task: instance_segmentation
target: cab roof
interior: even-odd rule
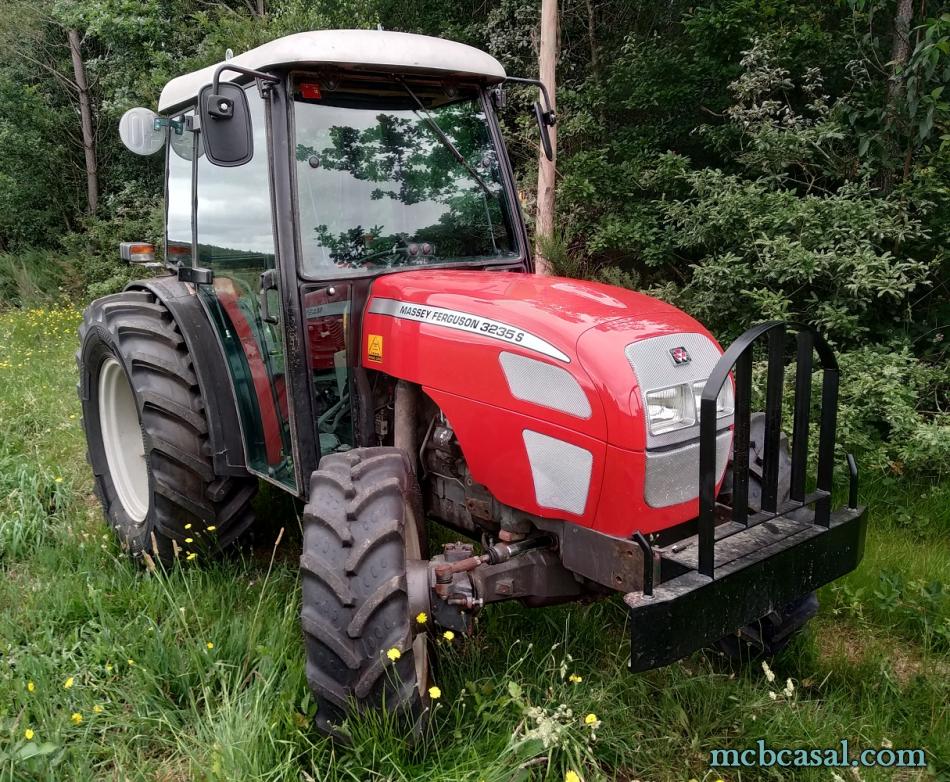
[[[505,70],[494,57],[474,47],[440,38],[399,32],[371,30],[323,30],[297,33],[274,40],[232,58],[228,62],[251,69],[262,70],[283,66],[331,65],[360,70],[392,70],[402,72],[431,73],[451,77],[464,77],[488,84],[498,83],[506,78]],[[158,107],[161,114],[194,102],[201,87],[212,82],[214,71],[223,62],[171,79],[162,90]],[[223,81],[241,79],[240,74],[226,71],[220,76]]]

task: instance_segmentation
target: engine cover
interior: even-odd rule
[[[419,384],[444,413],[457,437],[473,479],[486,486],[499,501],[539,517],[563,519],[615,535],[654,531],[697,515],[695,498],[658,508],[648,505],[643,491],[650,443],[636,375],[625,352],[631,344],[657,337],[684,334],[708,344],[718,357],[722,350],[708,332],[691,317],[671,305],[633,291],[585,281],[507,272],[423,270],[383,276],[374,281],[364,314],[360,362],[366,367]],[[677,365],[668,350],[664,356],[674,376],[692,377],[689,360]]]

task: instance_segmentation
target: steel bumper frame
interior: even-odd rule
[[[702,391],[700,407],[699,514],[690,531],[696,533],[661,545],[636,532],[633,539],[642,551],[642,589],[624,595],[630,613],[631,671],[640,671],[666,665],[753,622],[857,568],[863,554],[868,515],[857,503],[857,466],[850,453],[847,457],[850,479],[847,508],[831,512],[839,369],[830,345],[808,325],[775,321],[753,326],[730,345],[712,371]],[[761,485],[761,509],[749,511],[751,405],[753,373],[753,348],[760,339],[768,344],[763,442],[755,444]],[[716,495],[720,475],[716,466],[717,398],[724,385],[734,381],[735,400],[729,504]],[[782,403],[789,328],[797,331],[789,497],[782,497],[779,486]],[[807,494],[809,421],[814,406],[819,412],[815,489]],[[820,395],[816,405],[812,405],[813,359],[817,353],[821,375]]]
[[[626,594],[623,598],[629,609],[631,650],[630,671],[638,672],[669,664],[780,608],[855,569],[863,556],[867,522],[866,508],[846,508],[832,513],[829,527],[779,517],[719,542],[717,549],[729,547],[731,560],[717,567],[713,578],[691,569],[655,587],[651,596],[637,591]]]

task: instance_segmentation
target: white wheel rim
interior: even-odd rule
[[[98,394],[99,415],[103,446],[113,485],[119,500],[128,516],[135,522],[142,522],[146,517],[149,507],[149,489],[143,437],[135,399],[123,366],[112,356],[103,362],[99,375]]]

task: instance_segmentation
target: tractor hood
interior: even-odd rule
[[[499,502],[537,516],[563,519],[626,538],[636,529],[653,531],[694,518],[698,507],[698,427],[694,423],[658,435],[649,430],[645,408],[646,394],[704,382],[722,351],[703,326],[677,308],[630,290],[571,279],[492,271],[428,270],[393,274],[374,280],[364,312],[360,361],[364,366],[418,384],[438,407],[458,443],[468,471],[463,479],[485,486]],[[488,513],[476,503],[470,513]]]
[[[511,386],[513,372],[531,378],[532,359],[567,371],[581,387],[588,401],[577,400],[578,409],[591,411],[585,420],[564,412],[563,407],[535,406],[534,415],[542,415],[606,441],[629,448],[645,448],[643,424],[631,425],[630,416],[639,414],[639,403],[631,404],[631,393],[637,382],[624,350],[634,342],[662,335],[688,333],[713,339],[698,322],[673,306],[634,291],[576,279],[537,276],[522,273],[451,270],[424,270],[387,275],[374,281],[364,317],[362,360],[365,366],[439,390],[510,409],[518,390]],[[526,383],[546,385],[559,371],[541,369]]]

